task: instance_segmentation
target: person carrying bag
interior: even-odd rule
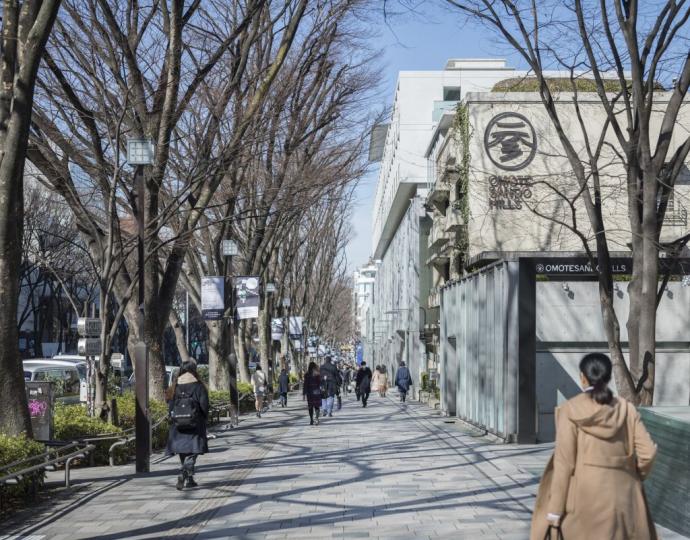
[[[649,435],[634,405],[619,397],[614,397],[608,386],[612,373],[612,363],[605,354],[593,353],[585,356],[580,363],[581,381],[584,391],[556,408],[556,443],[554,452],[543,474],[532,518],[530,540],[554,539],[554,531],[559,540],[657,540],[657,534],[649,510],[642,483],[651,470],[656,453],[656,446]]]
[[[169,390],[170,399],[168,405],[171,424],[166,449],[166,455],[179,455],[181,467],[176,484],[176,489],[192,488],[198,485],[194,480],[195,466],[198,456],[208,452],[207,433],[206,427],[208,418],[209,406],[208,391],[198,376],[195,362],[184,362],[181,367],[177,378]]]

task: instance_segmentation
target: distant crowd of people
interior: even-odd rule
[[[180,469],[176,486],[178,490],[197,487],[194,477],[197,456],[208,452],[207,429],[209,410],[208,390],[198,375],[196,362],[184,362],[168,390],[168,400],[171,423],[167,448],[167,455],[179,455]],[[311,361],[304,377],[302,386],[303,396],[307,403],[311,425],[318,425],[321,417],[332,417],[334,410],[342,409],[342,395],[354,392],[362,406],[366,408],[371,392],[378,392],[381,397],[387,397],[389,382],[386,366],[376,366],[374,372],[363,362],[356,368],[349,364],[336,365],[331,357],[327,357],[321,367]],[[270,406],[274,390],[261,366],[257,365],[251,379],[255,399],[256,417],[261,418],[262,413]],[[405,402],[412,380],[409,370],[403,362],[398,368],[394,379],[401,401]],[[277,381],[281,407],[286,407],[290,387],[289,372],[283,367]]]
[[[378,392],[381,397],[386,397],[388,389],[388,374],[385,366],[376,366],[373,373],[364,360],[356,370],[352,365],[346,364],[339,368],[333,362],[331,357],[326,357],[325,361],[320,367],[314,362],[310,363],[303,382],[303,397],[307,401],[310,420],[310,425],[318,425],[321,416],[333,416],[334,403],[337,403],[337,411],[342,407],[342,395],[354,391],[357,399],[363,407],[367,405],[371,392]],[[399,391],[400,399],[404,403],[412,381],[411,374],[403,362],[396,372],[395,383]]]
[[[612,375],[612,363],[606,355],[592,352],[580,361],[580,376],[583,392],[563,403],[556,410],[556,440],[555,451],[543,475],[532,518],[530,540],[541,540],[555,536],[569,540],[602,538],[621,540],[636,538],[654,540],[657,536],[641,483],[649,475],[657,450],[634,405],[613,394],[608,385]],[[171,424],[166,453],[179,456],[180,470],[176,486],[178,490],[196,487],[194,473],[197,457],[208,452],[206,427],[209,413],[208,391],[200,379],[194,362],[184,362],[168,393]],[[337,367],[329,356],[320,367],[311,361],[303,382],[303,394],[308,406],[310,424],[318,426],[321,415],[331,417],[335,408],[342,408],[341,394],[354,390],[359,401],[366,407],[371,391],[377,391],[385,398],[388,388],[388,378],[385,367],[377,366],[374,372],[363,362],[356,371],[349,365]],[[258,366],[251,379],[256,397],[257,416],[260,416],[265,392],[272,393],[264,373]],[[394,380],[403,403],[412,383],[409,370],[403,363],[396,372]],[[289,388],[289,376],[284,368],[278,379],[281,406],[286,407]]]

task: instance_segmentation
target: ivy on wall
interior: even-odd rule
[[[455,189],[457,197],[453,207],[460,211],[464,225],[456,235],[455,248],[459,254],[461,266],[461,273],[467,261],[469,244],[467,228],[470,217],[469,192],[470,148],[472,133],[469,118],[469,110],[467,104],[460,102],[456,108],[456,112],[452,128],[453,135],[458,144],[460,153],[459,160],[459,176]]]

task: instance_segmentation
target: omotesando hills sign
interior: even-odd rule
[[[487,126],[484,135],[484,147],[488,157],[493,164],[504,171],[517,172],[528,166],[534,159],[537,149],[537,139],[535,130],[527,118],[520,114],[511,112],[503,112],[493,117]],[[533,180],[530,175],[490,175],[489,180],[489,208],[497,210],[521,210],[525,201],[531,199]]]
[[[504,210],[519,210],[523,208],[523,202],[532,198],[532,177],[528,176],[503,176],[493,175],[489,177],[489,206],[491,209]]]
[[[586,257],[555,257],[551,258],[534,258],[535,271],[537,274],[551,276],[592,276],[598,274],[598,266],[592,266]],[[690,259],[684,258],[675,259],[671,258],[661,258],[659,261],[659,270],[663,273],[669,272],[674,275],[683,275],[690,274]],[[616,275],[630,275],[633,269],[632,258],[611,258],[611,265],[612,273]]]

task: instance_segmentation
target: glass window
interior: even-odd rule
[[[31,379],[32,373],[29,371],[24,371],[24,380],[27,381],[31,381]]]
[[[443,101],[460,101],[461,97],[461,91],[460,87],[443,87]]]

